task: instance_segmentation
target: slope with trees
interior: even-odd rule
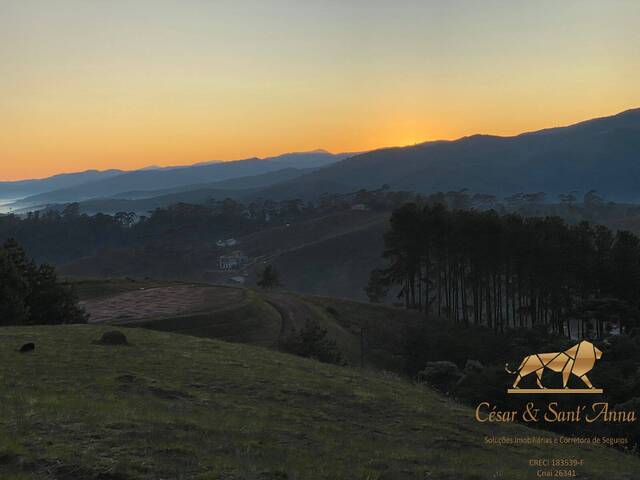
[[[605,227],[583,222],[570,226],[557,217],[527,218],[512,214],[502,216],[493,211],[449,210],[441,204],[410,203],[394,211],[385,240],[384,258],[388,261],[387,267],[372,273],[367,289],[372,300],[379,300],[385,289],[399,289],[399,296],[407,308],[415,309],[467,325],[484,325],[495,330],[543,325],[560,334],[602,337],[607,327],[615,324],[620,331],[629,332],[640,319],[638,300],[640,289],[640,239],[629,232],[619,231],[615,233]],[[606,320],[593,305],[605,303],[610,309]]]

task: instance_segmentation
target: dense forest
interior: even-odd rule
[[[614,328],[627,333],[638,322],[638,294],[640,290],[640,239],[628,231],[613,232],[606,227],[585,222],[570,225],[557,217],[527,218],[514,214],[500,215],[494,211],[452,210],[439,203],[408,203],[392,213],[383,255],[389,266],[372,272],[366,291],[372,300],[379,300],[393,290],[407,307],[467,325],[484,325],[496,331],[512,328],[544,325],[554,332],[568,336],[600,337]]]
[[[60,265],[74,259],[95,254],[104,249],[151,246],[185,245],[191,242],[213,242],[217,240],[245,235],[270,227],[302,221],[332,213],[346,210],[361,204],[372,210],[389,210],[415,198],[414,194],[379,189],[374,191],[363,190],[343,195],[336,194],[324,195],[316,202],[304,202],[299,199],[276,201],[262,199],[243,204],[228,198],[221,200],[211,199],[203,204],[178,203],[167,207],[155,209],[145,216],[139,216],[131,212],[119,212],[114,215],[100,214],[90,215],[81,212],[81,204],[73,203],[58,209],[53,208],[20,215],[14,214],[0,215],[0,239],[16,238],[35,259]]]
[[[465,189],[424,195],[408,192],[391,190],[387,184],[375,189],[364,189],[344,194],[324,194],[314,201],[304,201],[298,198],[276,201],[260,197],[244,203],[228,198],[222,199],[211,198],[202,203],[178,203],[149,211],[145,216],[123,210],[113,215],[101,213],[91,214],[83,212],[83,203],[53,205],[44,209],[20,214],[0,214],[0,240],[15,237],[37,261],[60,265],[75,259],[95,254],[103,249],[124,248],[197,241],[206,241],[246,235],[268,227],[303,221],[360,206],[373,211],[391,211],[407,203],[442,204],[453,210],[493,210],[502,214],[516,213],[526,217],[551,215],[561,217],[573,224],[584,220],[626,228],[640,229],[640,207],[636,205],[615,204],[604,199],[594,191],[587,192],[580,203],[574,193],[561,194],[555,202],[549,200],[544,192],[517,193],[503,199],[488,194],[472,193]]]

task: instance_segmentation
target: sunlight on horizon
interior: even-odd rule
[[[63,172],[115,168],[129,170],[153,165],[171,166],[216,160],[232,160],[320,148],[335,152],[354,152],[478,134],[513,135],[528,131],[564,125],[640,107],[640,29],[636,29],[640,3],[620,1],[460,2],[381,1],[297,2],[282,0],[234,2],[165,1],[137,0],[122,6],[111,2],[0,0],[0,60],[2,64],[0,114],[0,180],[42,177]]]

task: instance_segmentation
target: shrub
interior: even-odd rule
[[[52,266],[45,264],[38,266],[26,257],[24,250],[14,240],[9,240],[0,249],[0,324],[5,325],[39,324],[83,323],[87,320],[86,313],[79,307],[77,296],[69,287],[59,282],[55,270]]]
[[[447,392],[451,391],[459,380],[462,378],[462,374],[455,363],[448,361],[436,361],[434,362],[428,362],[423,370],[418,373],[418,380],[440,390]]]
[[[344,364],[341,353],[337,347],[335,340],[328,338],[328,332],[317,324],[317,322],[308,320],[304,328],[297,332],[294,332],[286,339],[281,344],[281,349],[285,352],[308,358],[312,358],[325,363]]]
[[[276,287],[281,286],[280,278],[278,273],[272,265],[268,263],[264,268],[258,275],[257,284],[260,287],[266,289],[271,289]]]

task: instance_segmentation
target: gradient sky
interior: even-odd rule
[[[134,168],[243,158],[319,148],[335,151],[355,151],[479,133],[509,134],[579,121],[640,106],[640,1],[540,0],[469,1],[283,0],[0,0],[0,179],[30,178],[91,168]]]

